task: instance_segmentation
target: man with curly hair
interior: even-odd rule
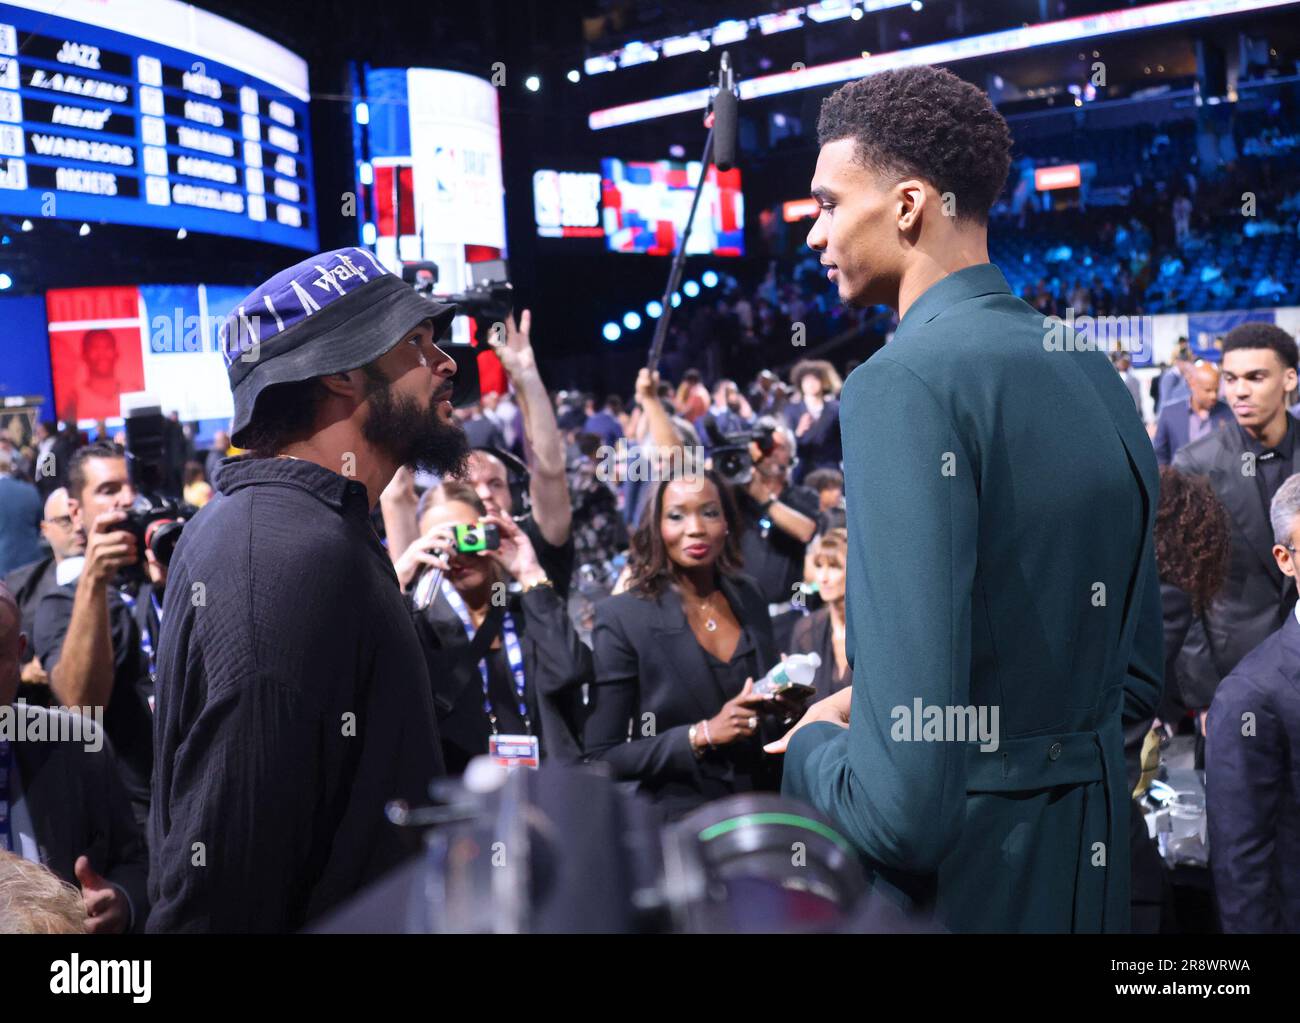
[[[960,931],[1120,931],[1129,929],[1129,806],[1123,752],[1123,721],[1153,713],[1163,683],[1161,611],[1153,538],[1158,465],[1132,400],[1102,351],[1069,337],[1015,296],[988,257],[988,217],[1008,175],[1010,139],[1006,124],[984,93],[943,69],[915,67],[880,73],[840,88],[823,103],[819,125],[820,153],[811,189],[821,211],[808,239],[847,304],[892,306],[902,317],[892,342],[852,373],[841,395],[848,534],[846,647],[853,670],[853,687],[814,706],[804,726],[771,749],[785,748],[784,789],[831,816],[875,868],[876,885]]]

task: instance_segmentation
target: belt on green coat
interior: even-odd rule
[[[981,752],[977,744],[969,744],[966,765],[968,793],[1005,793],[1034,791],[1062,786],[1083,786],[1083,815],[1074,888],[1074,930],[1094,932],[1127,929],[1126,921],[1117,918],[1128,911],[1117,899],[1120,890],[1112,884],[1112,875],[1126,875],[1128,867],[1127,833],[1119,834],[1110,791],[1111,780],[1102,735],[1110,732],[1116,749],[1122,749],[1122,733],[1108,723],[1095,731],[1055,733],[1002,741],[996,751]],[[1102,782],[1100,792],[1093,787]]]

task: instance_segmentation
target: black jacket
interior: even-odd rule
[[[224,460],[220,470],[221,493],[187,524],[170,566],[158,663],[153,792],[149,832],[151,932],[281,932],[295,930],[392,869],[417,847],[417,837],[386,823],[387,801],[427,802],[428,784],[443,771],[425,658],[391,564],[371,527],[365,486],[306,460],[246,458]]]
[[[148,912],[146,888],[147,859],[143,836],[135,820],[108,742],[99,747],[71,739],[64,741],[29,741],[12,743],[24,800],[31,819],[42,863],[68,884],[78,885],[73,869],[78,858],[86,854],[94,871],[126,892],[133,912],[132,930],[143,931]],[[48,735],[58,734],[58,719],[72,712],[28,706],[22,710],[29,716],[44,715]]]
[[[29,644],[27,658],[35,657],[34,641],[36,610],[43,596],[57,587],[55,560],[52,555],[12,570],[4,578],[4,582],[16,601],[20,610],[22,622],[21,629],[28,636]]]
[[[794,654],[817,653],[822,660],[814,678],[816,692],[812,699],[817,700],[824,698],[842,689],[850,687],[852,683],[852,666],[847,666],[843,677],[837,682],[835,678],[836,666],[833,643],[832,625],[829,608],[824,607],[800,619],[794,626],[790,652]]]
[[[1226,933],[1255,932],[1300,933],[1300,780],[1300,622],[1290,613],[1281,628],[1243,659],[1218,688],[1206,724],[1206,804],[1211,866],[1222,927]]]
[[[581,686],[592,679],[591,652],[578,637],[569,620],[564,600],[551,587],[537,587],[526,593],[512,593],[509,604],[523,655],[527,702],[542,756],[549,761],[576,762],[581,755],[572,724],[581,696]],[[461,774],[470,758],[487,753],[490,727],[483,705],[481,676],[460,618],[440,594],[416,618],[427,660],[447,773]],[[503,616],[493,608],[481,628],[498,635]]]
[[[1248,653],[1279,628],[1294,605],[1297,595],[1292,581],[1281,573],[1272,555],[1273,535],[1256,478],[1243,473],[1243,456],[1247,451],[1240,428],[1230,425],[1182,448],[1174,458],[1173,467],[1183,473],[1208,476],[1214,491],[1227,510],[1231,524],[1231,550],[1227,574],[1220,589],[1203,615],[1203,632],[1193,627],[1177,666],[1183,697],[1196,707],[1207,707],[1218,683]]]
[[[688,739],[689,726],[715,715],[733,694],[718,689],[704,653],[688,623],[677,592],[668,588],[654,601],[628,591],[597,604],[593,637],[595,675],[582,728],[583,747],[590,759],[606,762],[620,780],[634,780],[673,817],[717,797],[758,788],[780,787],[774,760],[760,750],[762,742],[779,736],[755,737],[696,758]],[[764,598],[747,575],[721,579],[721,589],[754,648],[760,677],[779,659]]]

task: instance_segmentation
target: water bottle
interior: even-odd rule
[[[762,694],[774,693],[791,684],[815,688],[815,675],[822,662],[819,654],[813,653],[791,655],[777,664],[761,679],[754,685],[755,692]]]

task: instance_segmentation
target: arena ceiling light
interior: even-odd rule
[[[740,98],[746,100],[837,84],[895,68],[944,64],[1086,39],[1295,5],[1299,0],[1171,0],[1161,3],[1022,27],[886,53],[879,53],[745,80],[740,83]],[[593,111],[589,116],[589,128],[598,130],[705,109],[710,90],[700,89]],[[862,5],[867,12],[877,8],[868,0]],[[785,15],[765,15],[759,18],[761,29],[763,20]],[[889,6],[901,6],[891,0],[882,0]]]
[[[805,28],[805,18],[814,23],[823,23],[848,17],[859,21],[864,14],[904,6],[915,0],[823,0],[809,5],[793,7],[747,19],[728,19],[695,32],[647,42],[630,42],[620,49],[586,58],[583,69],[590,76],[653,61],[661,57],[671,57],[706,51],[713,47],[730,45],[744,41],[755,29],[763,36]]]
[[[818,23],[823,23],[849,17],[856,5],[846,0],[823,0],[821,2],[808,5],[805,10],[805,15],[811,20]]]

